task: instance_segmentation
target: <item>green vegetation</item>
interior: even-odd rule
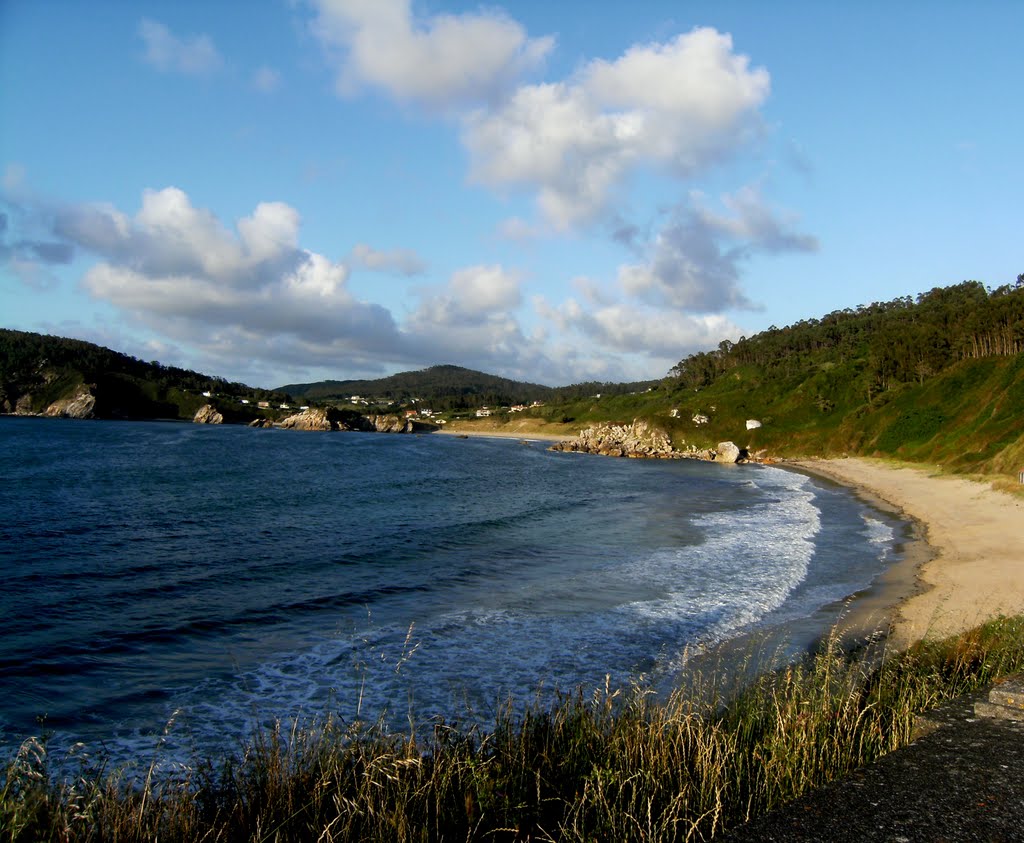
[[[650,386],[657,382],[630,384],[584,383],[555,388],[532,383],[516,381],[452,365],[436,365],[423,370],[406,372],[375,380],[324,381],[304,384],[291,384],[279,387],[279,391],[290,394],[297,400],[344,403],[356,395],[377,406],[410,405],[414,399],[437,412],[475,409],[484,406],[502,407],[537,402],[565,402],[602,392],[616,394]]]
[[[551,402],[530,414],[547,422],[570,422],[580,427],[607,421],[625,423],[640,417],[668,431],[676,448],[691,444],[705,449],[727,439],[753,452],[763,450],[773,456],[858,454],[936,463],[960,472],[1016,474],[1024,465],[1024,306],[1024,278],[990,292],[973,280],[924,294],[838,312],[719,345],[718,349],[685,357],[655,389],[614,394],[608,391],[560,403]],[[747,431],[747,419],[761,421],[762,427]]]
[[[88,342],[0,328],[0,412],[14,412],[18,406],[25,412],[40,413],[56,400],[70,396],[81,386],[87,386],[96,398],[95,415],[101,418],[145,419],[164,418],[191,420],[199,407],[212,401],[201,393],[208,392],[215,396],[212,400],[229,420],[251,419],[257,415],[255,411],[243,413],[236,405],[243,397],[254,402],[265,399],[275,406],[290,399],[282,392],[257,389],[180,368],[140,360]]]
[[[0,835],[11,841],[445,840],[707,840],[908,742],[918,713],[1024,667],[1024,617],[998,619],[947,641],[921,643],[898,655],[867,650],[850,657],[832,639],[804,663],[764,674],[745,688],[727,692],[715,677],[696,677],[691,686],[660,702],[644,688],[565,695],[551,709],[538,705],[522,716],[504,708],[489,731],[437,722],[429,733],[391,733],[379,725],[346,725],[334,718],[284,731],[280,726],[259,733],[239,759],[198,762],[174,780],[150,773],[139,780],[93,768],[64,781],[50,775],[45,743],[28,741],[0,777]]]
[[[388,377],[374,380],[323,381],[314,383],[285,385],[279,389],[299,399],[324,402],[348,402],[352,396],[357,395],[378,405],[408,405],[414,398],[436,411],[476,407],[486,404],[504,405],[542,400],[550,394],[550,388],[535,384],[523,383],[451,365],[436,365],[421,371],[399,373]]]
[[[860,454],[934,463],[959,472],[1015,476],[1024,464],[1024,274],[1013,284],[990,290],[975,281],[851,309],[767,331],[683,359],[659,382],[628,384],[585,383],[556,388],[513,381],[454,366],[437,366],[373,381],[336,381],[289,385],[271,393],[155,363],[147,363],[87,343],[0,329],[0,410],[38,412],[86,384],[96,397],[96,416],[111,418],[191,418],[210,391],[226,421],[246,421],[256,413],[237,404],[241,398],[269,400],[273,408],[292,399],[285,392],[307,401],[347,406],[356,394],[378,409],[428,408],[451,419],[474,419],[475,409],[488,404],[494,413],[485,425],[515,420],[513,435],[524,435],[532,418],[539,428],[570,430],[604,422],[628,423],[639,417],[667,431],[676,448],[709,448],[724,440],[773,456]],[[512,415],[511,405],[543,404]],[[761,421],[762,427],[747,431],[747,419]]]

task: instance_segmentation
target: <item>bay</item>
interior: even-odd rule
[[[55,750],[80,742],[120,763],[145,760],[162,737],[164,753],[181,758],[237,750],[256,723],[333,712],[347,721],[383,717],[397,726],[434,717],[484,719],[509,696],[529,702],[537,693],[639,681],[671,682],[688,653],[758,630],[789,630],[795,649],[838,618],[844,597],[866,587],[895,558],[906,527],[848,493],[798,473],[762,466],[725,467],[689,461],[632,461],[551,452],[541,443],[444,436],[301,432],[198,425],[0,418],[0,726],[0,748],[9,754],[27,735],[49,732]]]

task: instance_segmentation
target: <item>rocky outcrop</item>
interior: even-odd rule
[[[221,424],[225,421],[223,415],[211,404],[206,404],[199,408],[195,414],[193,420],[194,423],[203,424]]]
[[[256,418],[248,423],[247,427],[258,428],[271,428],[275,425],[272,420],[267,418]]]
[[[651,426],[648,422],[638,419],[627,425],[604,424],[583,430],[577,438],[553,445],[551,450],[590,453],[619,457],[640,458],[670,458],[681,455],[674,450],[668,436],[663,430]]]
[[[278,426],[285,429],[317,431],[323,431],[338,430],[338,425],[330,419],[326,410],[317,408],[312,408],[290,416],[279,422]]]
[[[14,413],[17,415],[35,415],[33,408],[34,399],[30,393],[25,393],[18,398],[15,403]]]
[[[414,426],[413,422],[394,414],[389,414],[385,415],[372,415],[367,417],[376,432],[395,433],[409,433],[413,432]]]
[[[604,424],[584,430],[574,439],[557,443],[550,448],[556,451],[591,453],[608,456],[638,458],[693,459],[731,464],[752,460],[747,452],[730,441],[719,443],[716,449],[704,449],[691,445],[684,450],[675,450],[666,432],[642,420],[635,420],[631,425]],[[763,452],[757,456],[756,461],[769,461]]]
[[[56,400],[43,411],[43,416],[80,419],[89,419],[94,417],[96,399],[89,387],[85,385],[80,385],[73,397]]]

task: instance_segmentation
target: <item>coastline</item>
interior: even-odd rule
[[[507,429],[476,429],[468,426],[449,429],[449,425],[432,432],[436,434],[466,438],[498,438],[502,439],[547,442],[553,443],[572,438],[572,434],[553,432],[538,432],[528,427],[520,431]]]
[[[869,589],[854,596],[843,625],[856,635],[888,628],[888,642],[899,651],[924,638],[939,639],[963,632],[997,616],[1024,614],[1024,501],[979,481],[930,473],[928,469],[866,458],[791,461],[779,464],[845,485],[873,505],[896,513],[912,522],[916,535],[903,549],[902,559],[888,569]]]

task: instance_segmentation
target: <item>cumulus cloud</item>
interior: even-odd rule
[[[413,17],[409,0],[311,0],[317,12],[311,31],[338,60],[337,90],[347,96],[364,86],[379,88],[398,99],[440,108],[491,99],[514,83],[523,74],[539,66],[553,45],[553,38],[529,38],[521,25],[499,11],[439,15],[418,21]]]
[[[58,206],[49,223],[53,249],[38,248],[31,253],[37,262],[21,268],[24,282],[42,286],[45,279],[39,257],[56,258],[72,250],[99,258],[81,277],[80,287],[89,295],[114,306],[133,323],[144,326],[177,346],[195,349],[202,368],[238,377],[251,375],[266,383],[271,372],[293,370],[299,378],[313,370],[336,376],[341,372],[380,373],[385,366],[422,367],[442,360],[526,377],[557,368],[523,331],[514,312],[522,301],[519,275],[498,265],[470,266],[454,272],[445,284],[423,290],[418,305],[400,325],[386,307],[355,297],[349,286],[351,271],[365,268],[402,272],[422,271],[422,263],[412,250],[379,251],[360,243],[347,261],[335,261],[299,246],[300,220],[297,210],[282,202],[264,202],[229,227],[208,209],[195,206],[184,191],[171,187],[143,192],[139,209],[131,214],[105,204]],[[0,235],[9,241],[10,214],[0,215]]]
[[[523,242],[535,239],[543,235],[544,231],[538,226],[519,217],[510,217],[500,222],[497,228],[497,235],[510,241]]]
[[[518,323],[508,314],[521,303],[520,283],[516,274],[509,272],[499,265],[466,267],[454,273],[445,287],[438,291],[426,294],[408,322],[413,333],[442,333],[457,329],[469,329],[482,338],[490,331],[491,337],[484,343],[490,345],[495,337],[518,332]]]
[[[134,219],[108,204],[68,206],[56,212],[54,228],[58,235],[117,264],[125,264],[142,276],[154,278],[181,277],[204,278],[231,285],[260,284],[268,276],[300,262],[304,258],[297,246],[299,218],[296,211],[283,203],[260,203],[251,216],[239,220],[236,234],[225,228],[211,211],[194,207],[186,194],[176,187],[144,191],[140,209]]]
[[[617,277],[622,289],[628,294],[657,305],[703,313],[713,313],[732,308],[746,308],[752,306],[740,287],[742,263],[756,253],[811,252],[819,247],[815,237],[794,231],[795,220],[783,215],[767,204],[755,188],[750,187],[722,198],[725,213],[717,212],[706,206],[700,195],[694,194],[689,205],[677,208],[671,219],[655,236],[642,262],[621,266]]]
[[[138,32],[145,45],[144,61],[162,72],[173,72],[197,76],[211,73],[222,67],[223,61],[212,40],[207,34],[197,35],[180,38],[173,34],[166,25],[151,19],[143,19],[139,25]]]
[[[375,249],[366,244],[360,243],[353,248],[351,257],[354,264],[363,268],[376,271],[397,273],[406,276],[412,276],[422,274],[426,269],[426,264],[414,250],[401,248],[383,251]]]
[[[251,214],[238,220],[233,231],[222,224],[210,210],[196,207],[182,190],[173,187],[145,191],[139,211],[132,217],[108,205],[69,206],[57,212],[53,230],[65,241],[102,258],[82,277],[82,287],[91,295],[110,303],[166,334],[193,341],[205,333],[207,345],[217,336],[231,336],[246,348],[256,338],[290,337],[309,343],[329,343],[332,348],[382,349],[398,335],[391,314],[381,306],[356,299],[348,289],[349,267],[298,246],[299,212],[283,202],[260,202]]]
[[[261,66],[253,73],[252,80],[252,84],[255,89],[262,93],[272,93],[278,90],[281,86],[282,81],[280,72],[268,66]]]
[[[763,68],[751,69],[748,57],[734,52],[731,36],[701,27],[664,44],[634,46],[615,62],[596,60],[587,63],[569,81],[522,86],[498,109],[480,108],[465,116],[462,137],[472,159],[471,174],[476,181],[492,186],[518,186],[537,191],[538,206],[549,222],[562,229],[590,219],[605,210],[616,189],[636,167],[656,164],[679,176],[687,177],[734,152],[759,125],[758,110],[770,91],[770,76]]]
[[[75,258],[73,245],[51,235],[40,215],[14,201],[5,198],[0,200],[0,258],[0,264],[16,279],[29,288],[42,291],[52,289],[58,285],[58,279],[52,268],[68,264]]]
[[[734,323],[720,315],[694,315],[632,303],[612,302],[586,307],[572,297],[554,307],[539,296],[533,303],[538,314],[555,325],[560,332],[576,332],[601,348],[626,353],[638,353],[653,359],[673,361],[690,352],[716,344],[724,337],[738,337],[741,332]]]

